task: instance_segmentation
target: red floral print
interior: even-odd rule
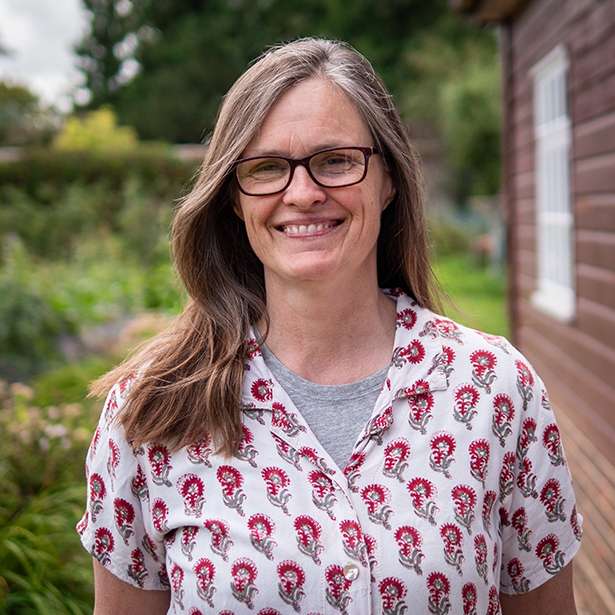
[[[205,500],[204,487],[203,481],[194,473],[181,475],[177,481],[178,490],[184,502],[184,510],[186,515],[200,517]]]
[[[292,437],[296,436],[300,433],[306,431],[306,427],[300,422],[295,413],[287,411],[284,405],[278,402],[274,402],[272,405],[272,425],[277,428],[281,429],[287,436]]]
[[[454,394],[454,408],[453,415],[455,419],[464,425],[468,430],[472,430],[472,421],[476,415],[480,395],[475,386],[467,384],[457,388]]]
[[[145,579],[148,575],[148,572],[145,566],[145,561],[143,552],[139,548],[135,548],[131,553],[131,562],[128,568],[127,573],[130,578],[134,580],[137,585],[141,588],[143,588]]]
[[[114,485],[116,476],[116,472],[119,465],[120,459],[120,451],[119,447],[115,441],[111,437],[108,441],[108,443],[107,472],[110,479],[112,485]]]
[[[240,471],[236,468],[230,465],[221,465],[216,472],[216,477],[222,488],[222,498],[225,505],[230,508],[237,511],[240,516],[244,517],[243,503],[247,496],[242,489],[243,477]]]
[[[450,589],[450,583],[448,577],[441,572],[431,572],[427,578],[427,586],[429,594],[428,604],[429,612],[435,615],[445,615],[449,613],[451,606],[449,595]]]
[[[413,328],[417,320],[417,316],[416,311],[411,308],[407,308],[398,312],[396,318],[397,322],[397,326],[401,326],[405,329],[409,331]]]
[[[503,393],[499,393],[493,397],[493,409],[492,430],[495,436],[497,437],[501,447],[505,447],[507,438],[512,432],[512,422],[515,416],[515,412],[512,400],[510,396]]]
[[[452,478],[449,469],[454,460],[454,455],[456,448],[456,441],[452,434],[445,432],[437,432],[431,439],[430,444],[431,452],[429,458],[430,467],[436,472],[442,472],[446,478]]]
[[[407,606],[403,600],[407,593],[407,589],[405,583],[400,579],[396,577],[386,577],[380,581],[378,587],[381,599],[382,611],[383,615],[403,615],[407,610]]]
[[[156,444],[148,447],[148,452],[147,454],[150,465],[153,482],[157,485],[163,485],[171,488],[172,484],[168,478],[169,473],[172,468],[170,461],[171,456],[167,447],[161,444]]]
[[[195,464],[202,464],[208,467],[213,467],[209,459],[209,458],[212,453],[211,442],[211,437],[207,434],[206,437],[199,439],[187,447],[186,451],[190,461]]]
[[[465,527],[469,534],[472,533],[471,528],[474,517],[477,499],[476,492],[473,488],[467,485],[457,485],[451,490],[451,494],[455,508],[455,518],[459,523]]]
[[[340,522],[339,527],[341,534],[345,553],[350,557],[360,562],[364,566],[368,566],[366,547],[361,526],[354,520],[347,519]]]
[[[497,362],[495,355],[490,351],[481,349],[471,353],[470,357],[470,361],[472,365],[472,381],[477,386],[484,389],[487,393],[491,393],[491,387],[497,376],[495,369]]]
[[[399,438],[389,443],[384,450],[384,457],[383,474],[389,477],[393,477],[403,483],[404,479],[403,474],[408,465],[406,462],[410,454],[410,445],[407,439],[403,438]]]
[[[365,424],[344,426],[355,445],[343,470],[334,463],[265,362],[252,330],[243,345],[244,381],[240,404],[241,424],[239,451],[226,457],[207,434],[178,449],[157,441],[135,446],[115,419],[128,399],[129,383],[114,387],[105,404],[86,458],[87,506],[76,528],[86,549],[122,581],[145,590],[170,590],[171,610],[177,613],[231,615],[284,615],[295,612],[307,615],[380,613],[385,614],[475,615],[500,614],[498,592],[519,593],[530,591],[569,562],[579,546],[582,530],[556,419],[544,387],[527,359],[503,338],[477,332],[431,312],[398,289],[387,294],[397,298],[397,323],[391,363],[375,408]]]
[[[525,593],[529,591],[529,580],[523,576],[524,570],[523,564],[519,558],[515,557],[510,560],[507,566],[507,572],[511,580],[511,582],[516,592],[521,593]]]
[[[559,540],[556,535],[551,533],[542,538],[537,544],[535,550],[536,555],[542,562],[545,570],[551,574],[555,574],[563,568],[563,553],[559,549]]]
[[[491,490],[487,490],[484,495],[482,511],[482,517],[484,526],[490,536],[491,536],[491,525],[492,513],[495,503],[497,499],[497,495],[495,491]]]
[[[445,523],[440,528],[440,533],[443,543],[443,548],[445,561],[456,569],[459,574],[462,575],[462,566],[464,559],[462,547],[463,541],[463,536],[459,527],[452,523]]]
[[[103,500],[106,495],[106,489],[104,481],[101,475],[97,473],[92,473],[89,478],[90,496],[89,502],[90,504],[90,511],[93,523],[95,523],[98,515],[103,510]]]
[[[424,380],[419,380],[408,390],[408,404],[409,408],[408,421],[411,427],[424,435],[427,429],[427,425],[432,418],[432,411],[434,403],[434,399],[433,395],[430,391],[428,382]]]
[[[470,459],[470,472],[473,477],[484,486],[486,482],[488,466],[490,454],[490,446],[487,440],[483,438],[481,438],[471,442],[468,448]]]
[[[131,491],[133,495],[137,498],[142,501],[147,501],[149,498],[149,490],[147,484],[147,479],[142,467],[140,464],[137,464],[136,473],[131,482]]]
[[[463,615],[476,615],[476,611],[478,592],[475,584],[471,582],[463,584],[462,593],[463,611]]]
[[[527,525],[528,521],[527,515],[524,507],[520,507],[512,514],[511,525],[516,530],[519,549],[525,551],[531,551],[530,539],[532,531]]]
[[[272,537],[274,531],[275,525],[270,517],[262,513],[258,513],[251,516],[248,520],[247,525],[250,532],[250,537],[251,543],[257,551],[264,554],[268,559],[273,560],[273,549],[277,544]]]
[[[415,527],[409,526],[400,526],[395,533],[395,539],[399,548],[399,562],[404,566],[413,570],[419,575],[422,575],[421,563],[425,556],[421,548],[422,542],[422,538],[419,532]]]
[[[555,423],[549,423],[544,429],[542,435],[542,442],[547,452],[551,464],[555,466],[563,465],[565,463],[560,433],[559,429]]]
[[[434,484],[426,478],[420,477],[416,477],[407,483],[407,487],[410,494],[413,508],[415,513],[420,517],[428,520],[432,525],[436,524],[435,516],[439,509],[435,502],[436,492]]]
[[[134,534],[133,524],[135,517],[134,507],[127,501],[122,498],[115,498],[113,503],[114,505],[114,517],[116,526],[126,545],[130,544],[128,539]]]
[[[252,384],[251,389],[251,393],[254,398],[259,402],[264,402],[272,400],[272,383],[271,379],[256,379]]]
[[[300,603],[305,595],[303,588],[305,581],[305,573],[299,564],[290,560],[286,560],[277,565],[277,571],[279,579],[278,588],[278,595],[298,613],[301,609]]]
[[[214,563],[210,560],[206,558],[200,558],[195,564],[194,569],[197,585],[197,593],[200,599],[207,603],[209,607],[214,608],[213,596],[216,591],[216,587],[213,583],[216,571]]]
[[[334,488],[330,478],[323,472],[319,470],[312,470],[308,475],[308,479],[312,486],[312,501],[316,507],[326,512],[332,520],[336,520],[333,512],[333,508],[337,500],[335,494]]]
[[[248,608],[252,609],[254,606],[253,602],[255,594],[259,593],[255,583],[257,576],[257,567],[251,559],[247,558],[241,558],[234,561],[231,570],[232,579],[231,586],[233,597],[240,602],[245,603]]]
[[[532,462],[528,457],[524,457],[521,462],[516,482],[518,488],[521,494],[525,497],[531,497],[536,498],[538,494],[535,487],[536,487],[537,478],[536,474],[532,472]]]
[[[559,520],[564,521],[566,520],[564,509],[565,500],[561,497],[561,488],[558,480],[554,478],[550,478],[545,483],[540,493],[540,500],[544,507],[547,519],[551,522]]]
[[[430,336],[434,339],[440,337],[462,343],[462,335],[456,323],[448,319],[440,318],[434,318],[426,323],[423,329],[419,334],[419,336]]]
[[[487,562],[488,552],[486,540],[484,534],[477,534],[474,538],[474,558],[477,572],[484,582],[488,584],[488,566]]]
[[[167,524],[167,519],[169,511],[168,507],[164,500],[156,498],[153,503],[151,511],[152,517],[152,522],[154,527],[159,533],[164,534],[168,531]]]
[[[192,561],[193,558],[192,553],[196,544],[196,537],[198,534],[199,528],[195,526],[184,526],[181,531],[181,550],[188,560],[188,561]]]
[[[514,485],[514,476],[516,460],[516,454],[509,450],[503,457],[499,479],[500,501],[503,502],[512,492]]]
[[[362,499],[366,506],[369,519],[374,523],[382,525],[387,529],[391,529],[389,518],[394,511],[388,503],[390,500],[390,492],[388,488],[380,484],[369,484],[364,487],[360,493]]]
[[[216,554],[222,557],[224,561],[228,561],[228,552],[233,543],[229,536],[229,527],[227,523],[218,519],[207,519],[204,523],[204,527],[211,533],[210,546],[211,550]]]
[[[308,515],[300,515],[295,518],[293,525],[296,533],[297,544],[299,551],[311,558],[318,566],[321,562],[320,555],[324,550],[324,545],[320,542],[320,538],[322,531],[321,525],[312,517]]]
[[[347,479],[349,488],[352,492],[358,492],[357,482],[360,478],[360,469],[364,462],[366,457],[365,453],[359,452],[353,452],[346,466],[343,471]]]
[[[522,426],[522,430],[517,442],[517,448],[516,452],[517,458],[521,460],[527,455],[529,448],[532,443],[538,441],[535,434],[537,425],[535,419],[532,417],[528,417],[523,420]]]
[[[327,567],[325,574],[325,579],[327,584],[326,593],[327,602],[336,609],[339,610],[341,615],[349,615],[348,607],[352,599],[348,591],[352,582],[345,578],[342,566],[335,564]]]
[[[291,484],[287,474],[283,469],[276,467],[267,467],[262,470],[261,474],[266,485],[266,491],[268,500],[275,506],[280,507],[288,516],[290,514],[286,505],[291,497],[291,492],[286,488]]]
[[[517,389],[523,402],[523,411],[526,411],[529,403],[533,397],[534,377],[526,364],[520,360],[516,360],[515,364],[517,372]]]
[[[110,556],[115,547],[115,542],[112,533],[108,528],[101,527],[96,530],[94,543],[92,551],[92,555],[103,565],[108,565],[111,561]]]

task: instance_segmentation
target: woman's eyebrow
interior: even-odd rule
[[[243,156],[241,158],[256,157],[279,156],[289,158],[293,157],[289,155],[287,150],[269,149],[257,149],[253,152]],[[308,156],[312,154],[326,149],[337,148],[350,147],[350,145],[342,145],[338,142],[327,142],[318,145],[310,149],[310,154],[307,154]]]

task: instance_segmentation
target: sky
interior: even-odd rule
[[[0,0],[0,44],[9,50],[10,56],[0,56],[0,79],[6,79],[26,85],[37,94],[46,103],[53,104],[63,111],[69,111],[71,98],[70,94],[78,87],[81,81],[79,73],[75,65],[75,57],[72,52],[72,47],[81,37],[86,27],[86,17],[79,0]]]

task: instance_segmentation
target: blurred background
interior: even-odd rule
[[[92,610],[91,557],[81,549],[74,528],[84,505],[83,459],[101,404],[85,399],[88,383],[120,360],[132,346],[159,330],[181,307],[185,299],[169,260],[168,231],[174,205],[190,188],[223,94],[253,59],[270,44],[308,35],[344,39],[366,54],[389,87],[423,161],[427,190],[427,208],[435,270],[450,299],[445,314],[467,325],[512,339],[534,363],[554,398],[587,529],[577,577],[577,600],[581,613],[615,613],[615,513],[613,447],[615,440],[612,371],[615,366],[615,45],[615,0],[554,1],[390,0],[307,0],[299,4],[272,0],[0,0],[0,613],[86,614]]]

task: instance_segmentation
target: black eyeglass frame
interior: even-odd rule
[[[301,159],[295,159],[277,155],[267,156],[258,156],[243,158],[236,161],[233,166],[234,170],[234,176],[239,190],[244,194],[248,196],[270,196],[282,192],[288,188],[292,181],[297,166],[303,166],[312,180],[318,185],[324,188],[339,188],[346,187],[360,183],[365,179],[368,169],[369,160],[372,155],[376,155],[382,153],[375,147],[347,146],[349,147],[339,146],[321,150]],[[324,153],[338,150],[353,150],[362,151],[364,158],[364,172],[360,179],[348,183],[331,186],[324,184],[315,178],[310,168],[309,164],[312,158]],[[242,187],[237,174],[238,165],[245,162],[259,159],[273,159],[286,161],[289,165],[290,171],[287,183],[280,189],[272,192],[255,194],[247,191]]]

